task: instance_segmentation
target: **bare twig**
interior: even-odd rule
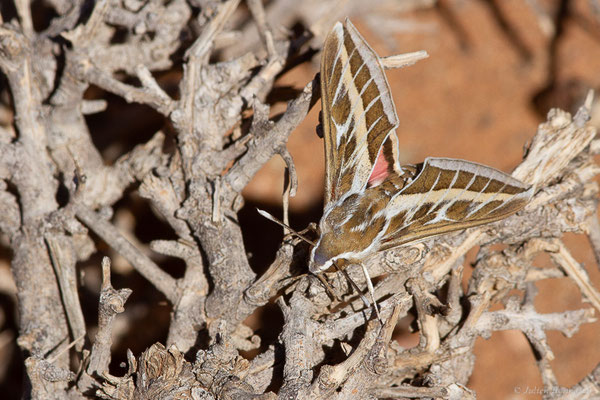
[[[306,86],[300,96],[289,104],[286,112],[268,133],[254,133],[255,139],[250,141],[248,145],[248,151],[231,169],[224,178],[225,182],[231,187],[234,192],[240,192],[260,168],[281,146],[286,141],[288,136],[302,120],[307,114],[315,100],[316,95],[313,81]]]
[[[587,231],[587,236],[593,248],[596,261],[598,267],[600,268],[600,222],[596,214],[589,217],[586,225]]]
[[[385,69],[390,69],[401,68],[413,65],[417,62],[424,59],[428,58],[429,54],[425,51],[421,50],[416,52],[402,54],[400,55],[390,56],[381,58],[381,62]]]
[[[59,286],[65,310],[73,338],[82,338],[86,335],[85,321],[79,300],[77,287],[76,268],[75,270],[76,257],[70,241],[62,235],[52,235],[46,234],[45,241],[47,245]],[[77,350],[81,351],[83,347],[83,342],[77,342]]]
[[[562,242],[558,240],[554,241],[554,243],[559,249],[555,252],[551,252],[550,254],[554,262],[563,269],[568,276],[575,282],[581,291],[585,299],[591,303],[600,312],[600,294],[592,285],[585,269],[574,258]]]
[[[552,329],[571,337],[582,325],[595,321],[594,311],[600,308],[600,292],[561,238],[567,232],[586,233],[600,263],[600,225],[597,218],[600,167],[593,156],[600,153],[600,144],[590,120],[594,107],[591,91],[575,116],[553,109],[532,140],[525,158],[512,175],[534,186],[534,197],[525,209],[502,221],[377,254],[370,261],[318,276],[337,294],[333,300],[315,276],[305,273],[309,247],[314,245],[312,231],[301,241],[287,235],[267,271],[257,278],[264,265],[248,253],[242,190],[271,157],[279,153],[285,162],[284,223],[288,223],[288,200],[297,190],[296,168],[286,147],[288,138],[320,97],[318,80],[308,83],[281,115],[273,116],[280,100],[273,89],[276,78],[314,53],[336,19],[365,13],[363,23],[389,43],[394,33],[419,25],[398,16],[402,11],[435,7],[433,0],[355,2],[343,0],[249,0],[240,8],[240,0],[96,1],[90,11],[88,1],[49,0],[57,15],[43,31],[38,31],[36,3],[14,0],[15,21],[0,23],[0,67],[9,90],[0,89],[0,229],[14,256],[11,266],[19,308],[19,346],[26,351],[27,398],[55,398],[93,396],[115,400],[138,398],[238,398],[242,399],[411,397],[475,398],[466,385],[475,367],[475,340],[509,328],[523,331],[534,353],[547,397],[581,398],[598,394],[600,366],[571,389],[562,388],[553,369],[554,354],[546,335]],[[114,325],[131,291],[111,287],[109,259],[103,259],[98,328],[91,351],[81,347],[87,328],[79,302],[77,268],[91,268],[77,263],[89,259],[97,240],[106,242],[169,300],[171,308],[166,345],[154,344],[140,355],[127,352],[127,371],[119,377],[108,374]],[[145,203],[172,230],[151,239],[149,247],[164,260],[174,256],[186,265],[177,280],[128,240],[102,214],[130,194],[135,204]],[[101,120],[110,119],[114,105],[90,85],[130,102],[150,106],[161,127],[150,141],[127,150],[137,139],[93,136],[86,115],[106,111]],[[536,283],[550,278],[573,281],[593,307],[541,314],[535,307]],[[392,337],[399,319],[418,329],[420,346],[403,349]],[[381,308],[381,326],[360,299],[368,284],[360,268],[376,279],[373,294]],[[429,56],[425,51],[381,58],[384,69],[405,67]],[[481,246],[465,291],[463,285],[466,253]],[[268,313],[270,300],[280,307],[282,325]],[[538,255],[548,255],[556,266],[537,268]],[[542,27],[547,13],[530,0]],[[0,345],[17,335],[4,328]],[[77,374],[69,369],[75,359],[81,360]]]
[[[77,206],[76,216],[80,219],[95,232],[121,255],[130,262],[137,271],[148,280],[174,304],[177,299],[176,287],[175,280],[145,255],[136,248],[119,233],[116,228],[99,216],[93,211],[84,206]]]
[[[124,305],[133,290],[129,289],[123,289],[115,290],[111,285],[110,260],[107,256],[102,259],[102,288],[100,294],[98,328],[90,355],[90,360],[87,369],[87,373],[92,376],[98,376],[108,371],[111,355],[111,351],[113,327],[116,316],[124,311]]]

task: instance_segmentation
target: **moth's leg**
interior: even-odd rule
[[[374,296],[374,288],[369,274],[366,267],[363,263],[359,264],[361,265],[367,284],[368,290],[370,294],[373,304],[376,313],[379,321],[383,324],[383,321],[380,314],[375,297]]]
[[[344,276],[350,283],[353,288],[358,294],[361,299],[365,305],[368,310],[371,306],[371,304],[368,300],[362,293],[361,289],[358,286],[352,279],[344,268],[340,268],[335,261],[334,263],[333,261],[333,266],[340,272],[341,272]],[[376,307],[376,311],[378,311],[377,309]]]
[[[338,302],[342,302],[337,294],[325,279],[320,272],[319,274],[315,274],[315,275],[321,282],[322,283],[326,290],[333,298],[335,300]]]

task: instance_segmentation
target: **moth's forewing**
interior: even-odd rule
[[[427,158],[414,180],[393,196],[386,208],[386,216],[390,222],[382,239],[380,249],[384,250],[432,236],[484,224],[502,219],[522,209],[529,201],[533,193],[533,188],[504,173],[493,168],[461,160],[441,158]]]
[[[398,168],[394,157],[397,152],[394,128],[398,126],[398,120],[386,77],[379,59],[348,19],[345,25],[337,23],[325,41],[322,54],[321,69],[322,112],[326,165],[326,177],[325,204],[335,201],[347,192],[364,190],[368,182],[383,144],[391,133],[394,137],[384,147],[388,162],[386,166],[391,170]]]

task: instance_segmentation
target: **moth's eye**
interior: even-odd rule
[[[314,255],[313,260],[316,266],[322,266],[328,261],[328,257],[325,256],[325,255],[318,251],[315,251]]]

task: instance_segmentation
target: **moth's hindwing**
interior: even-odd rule
[[[326,176],[325,205],[340,198],[345,192],[362,190],[367,186],[380,152],[385,159],[381,159],[390,171],[398,168],[395,157],[397,144],[394,130],[398,125],[398,120],[387,80],[378,56],[368,45],[348,19],[344,25],[337,23],[326,39],[323,49],[321,66],[322,115],[326,163]],[[391,134],[392,138],[382,145]]]
[[[383,236],[380,249],[384,250],[428,237],[475,226],[499,220],[508,216],[523,208],[529,201],[533,193],[533,188],[506,174],[493,168],[461,160],[441,158],[427,158],[414,180],[391,198],[385,210],[386,218],[390,221]]]

